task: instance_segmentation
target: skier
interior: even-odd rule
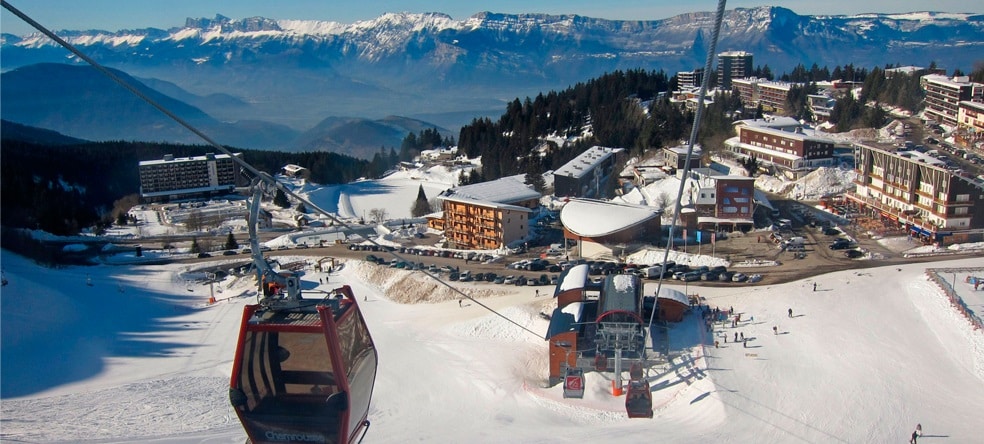
[[[917,435],[922,436],[922,429],[921,424],[918,424],[918,422],[915,431],[919,434]]]
[[[744,341],[745,339],[743,332],[741,332],[740,335],[741,340]]]
[[[738,332],[735,332],[734,335],[734,342],[738,342],[739,335]]]
[[[321,284],[325,283],[323,281],[323,278],[319,278],[319,283]]]
[[[813,291],[815,292],[817,288],[817,285],[815,281],[813,284]]]
[[[746,348],[747,348],[747,341],[743,339],[742,338],[743,347]]]
[[[773,326],[774,335],[777,335],[778,334],[777,330],[777,326]]]
[[[538,288],[535,292],[535,297],[539,297],[539,291]]]
[[[793,312],[791,308],[789,308],[788,311],[788,317],[791,318],[793,317]]]
[[[911,444],[917,444],[917,439],[918,435],[917,431],[913,431],[911,436],[910,443]]]
[[[460,299],[458,300],[459,304],[459,308],[462,307],[462,300]]]

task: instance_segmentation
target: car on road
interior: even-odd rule
[[[205,252],[200,252],[202,253],[198,253],[197,257],[200,258],[210,258],[211,256],[209,253]]]
[[[236,255],[237,253],[236,251],[232,250],[225,250],[227,251],[223,251],[222,255],[227,256]]]

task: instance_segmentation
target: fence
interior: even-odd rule
[[[937,284],[944,292],[949,299],[951,304],[959,312],[974,326],[975,330],[984,329],[984,321],[971,310],[967,306],[957,293],[954,287],[955,283],[951,284],[942,277],[943,274],[954,274],[964,272],[981,272],[981,268],[952,268],[950,269],[927,269],[926,272],[929,278]]]

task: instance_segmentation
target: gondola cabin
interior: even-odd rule
[[[301,299],[288,307],[276,307],[271,304],[245,306],[230,385],[230,399],[251,443],[311,442],[322,443],[353,443],[369,427],[367,416],[377,368],[377,352],[355,298],[347,285],[333,291],[335,296],[324,299]]]

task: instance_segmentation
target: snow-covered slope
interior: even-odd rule
[[[685,442],[903,442],[918,422],[927,436],[945,436],[952,442],[975,442],[979,434],[977,417],[984,407],[984,334],[970,326],[926,274],[926,266],[951,267],[939,275],[976,306],[983,301],[963,279],[979,259],[845,272],[777,286],[698,288],[708,305],[743,314],[738,328],[718,325],[709,334],[695,315],[670,327],[672,360],[651,377],[656,417],[651,420],[625,418],[624,398],[611,396],[610,374],[589,373],[584,400],[563,399],[561,387],[546,385],[546,322],[536,315],[556,304],[552,298],[536,298],[532,288],[461,284],[489,306],[537,334],[531,334],[472,303],[462,307],[447,297],[398,304],[393,296],[414,292],[421,276],[393,280],[389,275],[407,272],[350,262],[324,286],[313,273],[302,277],[305,288],[352,284],[381,355],[372,404],[367,442],[569,442],[571,438],[594,440]],[[255,301],[252,284],[244,279],[222,281],[221,302],[207,306],[208,286],[184,284],[195,277],[186,266],[107,266],[46,269],[3,250],[2,261],[9,284],[3,288],[1,314],[3,365],[2,439],[6,441],[61,442],[241,443],[245,437],[227,400],[228,377],[242,305]],[[746,348],[731,342],[735,333],[750,339]],[[656,290],[647,283],[646,295]]]

